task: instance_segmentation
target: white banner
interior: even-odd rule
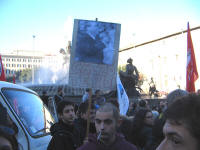
[[[129,100],[125,90],[121,82],[119,75],[117,73],[117,89],[118,101],[120,110],[120,114],[122,115],[126,115],[127,112],[129,107]]]

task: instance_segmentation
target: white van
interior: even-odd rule
[[[46,150],[49,142],[51,138],[50,131],[50,127],[53,123],[54,125],[54,120],[52,116],[37,94],[33,91],[27,88],[14,84],[0,81],[0,102],[3,106],[7,108],[7,111],[9,115],[12,120],[16,125],[18,127],[18,131],[17,138],[19,144],[19,148],[23,150]]]

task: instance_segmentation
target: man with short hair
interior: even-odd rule
[[[56,122],[50,129],[52,137],[53,136],[48,146],[47,150],[74,150],[78,147],[80,146],[80,134],[77,128],[74,124],[75,115],[73,103],[65,101],[62,101],[58,103],[57,110],[59,120],[57,124]]]
[[[161,109],[159,117],[156,118],[154,122],[153,131],[153,135],[155,139],[155,148],[159,145],[164,138],[164,135],[162,131],[163,129],[163,127],[165,123],[166,119],[164,115],[165,110],[166,112],[167,107],[174,103],[176,100],[180,98],[189,94],[187,91],[179,89],[178,89],[171,91],[167,96],[167,97],[166,101],[161,101],[160,104]]]
[[[178,99],[170,105],[169,106],[165,113],[166,119],[165,126],[164,124],[163,132],[165,136],[164,140],[161,143],[157,148],[157,150],[199,150],[200,148],[200,121],[199,117],[200,111],[200,95],[191,94],[186,96],[185,96]]]
[[[125,140],[123,136],[117,133],[117,127],[118,127],[120,122],[119,118],[119,112],[117,108],[113,105],[110,103],[106,103],[103,105],[97,110],[95,118],[95,124],[97,132],[97,134],[90,135],[89,138],[88,142],[79,148],[78,150],[136,150],[136,147]]]

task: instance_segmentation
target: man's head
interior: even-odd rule
[[[80,117],[85,120],[87,120],[87,116],[88,106],[88,102],[87,101],[85,102],[80,104],[79,109],[78,107],[78,112]],[[95,116],[95,112],[96,112],[94,104],[91,104],[90,117],[90,122],[93,122],[94,123]]]
[[[48,92],[44,91],[43,90],[42,95],[46,95],[47,93]]]
[[[95,92],[95,96],[98,97],[100,96],[100,90],[96,90]]]
[[[58,116],[60,121],[61,119],[64,123],[69,124],[73,124],[73,122],[75,118],[74,106],[72,102],[66,101],[60,101],[62,102],[58,103],[57,110]]]
[[[165,113],[166,119],[167,119],[165,124],[163,130],[165,137],[165,138],[162,142],[157,149],[158,150],[187,150],[199,150],[200,148],[200,121],[199,117],[200,111],[200,95],[188,95],[178,99],[169,106]]]
[[[179,89],[177,89],[171,92],[167,95],[167,104],[170,105],[177,99],[183,96],[185,96],[189,94],[187,91]]]
[[[146,101],[144,100],[140,100],[139,102],[139,106],[143,108],[146,108]]]
[[[97,130],[98,135],[101,135],[100,140],[102,142],[105,144],[112,144],[110,143],[114,142],[117,128],[119,124],[119,111],[113,104],[109,103],[106,103],[103,105],[97,110],[95,120],[96,132]]]
[[[87,87],[85,91],[88,92],[91,90],[88,88]]]

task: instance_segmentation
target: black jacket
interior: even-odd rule
[[[139,148],[137,149],[148,150],[154,150],[154,138],[152,134],[152,126],[146,125],[145,125],[140,129],[142,130],[138,131],[137,136],[136,136],[132,139],[132,143],[133,143]]]
[[[79,118],[75,120],[75,124],[80,132],[80,137],[81,145],[85,139],[86,135],[87,125],[87,120],[81,119],[83,118]],[[89,133],[96,133],[95,123],[94,125],[94,123],[90,123],[90,126]]]
[[[89,134],[89,139],[87,143],[83,145],[79,148],[76,150],[137,150],[137,148],[132,144],[126,141],[122,135],[118,134],[116,134],[116,140],[112,144],[107,146],[98,141],[97,140],[97,135],[95,134],[91,134],[90,136]]]
[[[132,120],[128,119],[125,117],[122,118],[122,123],[120,125],[118,129],[118,132],[124,135],[125,139],[130,142],[131,142],[131,137],[132,135],[130,131],[132,130],[132,126],[133,122]]]
[[[159,145],[162,141],[164,138],[163,129],[166,119],[163,115],[161,115],[155,119],[154,124],[152,131],[153,132],[153,136],[155,139],[155,147],[159,146]]]
[[[68,125],[64,123],[61,121],[57,122],[59,123],[55,123],[50,129],[52,137],[53,136],[48,146],[47,150],[76,150],[80,145],[80,135],[79,130],[75,127],[77,126],[72,125]]]

